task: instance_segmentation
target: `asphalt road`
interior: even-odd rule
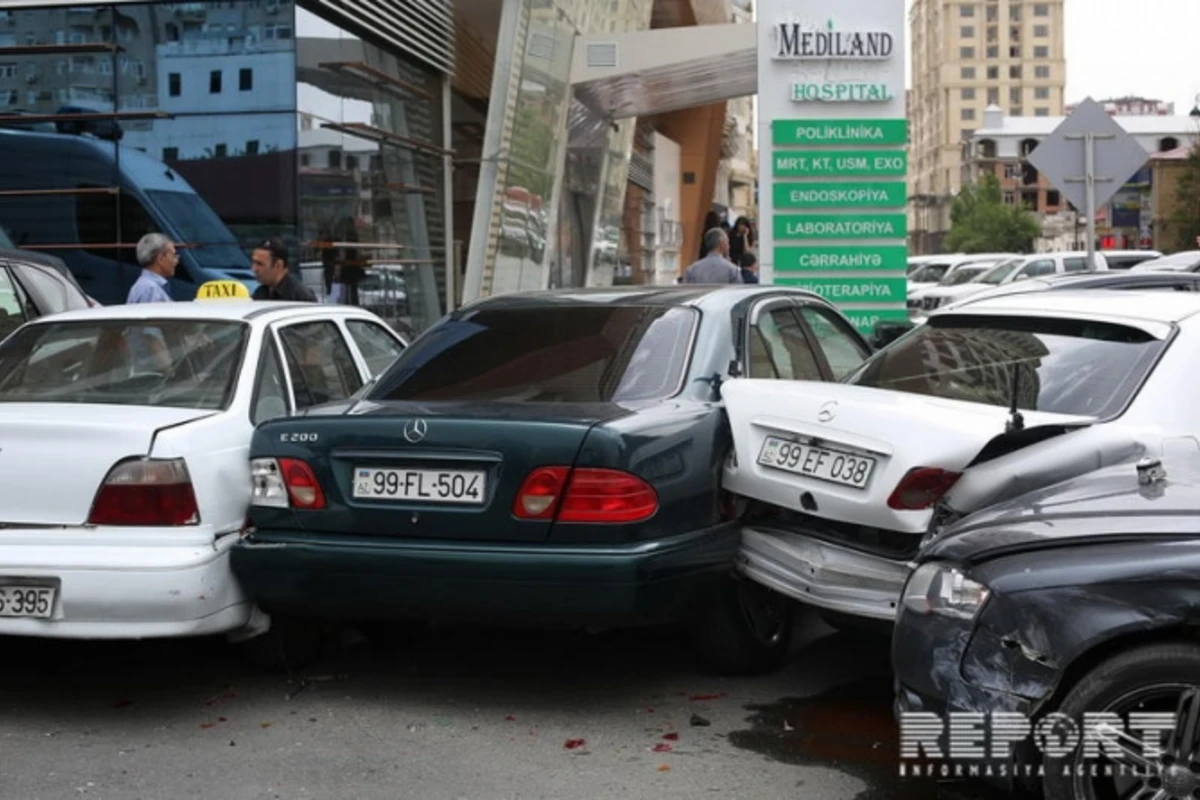
[[[0,796],[5,800],[53,798],[286,798],[420,798],[426,800],[469,798],[728,798],[851,800],[942,800],[982,796],[978,787],[938,786],[897,778],[896,736],[891,717],[886,644],[865,635],[834,632],[814,618],[805,618],[791,663],[775,676],[722,680],[699,669],[682,643],[664,632],[573,634],[446,628],[383,647],[363,641],[342,643],[319,664],[293,676],[257,673],[221,640],[85,644],[8,638],[0,662]]]

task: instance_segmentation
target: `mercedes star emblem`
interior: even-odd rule
[[[417,443],[423,440],[427,433],[427,423],[424,419],[417,418],[408,421],[405,425],[403,432],[404,438],[410,443]]]

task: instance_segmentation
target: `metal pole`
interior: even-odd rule
[[[1086,133],[1084,138],[1085,150],[1085,194],[1086,232],[1087,240],[1086,244],[1088,265],[1091,270],[1096,270],[1095,251],[1095,241],[1096,237],[1095,222],[1096,211],[1095,192],[1095,136],[1091,133]]]
[[[451,313],[457,306],[458,259],[456,250],[453,246],[455,238],[453,183],[454,161],[452,153],[453,148],[452,91],[452,79],[450,75],[442,75],[442,96],[443,148],[446,152],[443,156],[443,190],[442,195],[445,248],[445,302],[444,313]]]

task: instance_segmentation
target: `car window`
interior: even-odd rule
[[[70,310],[90,308],[86,298],[80,291],[63,276],[57,273],[53,268],[24,264],[15,264],[18,278],[36,295],[46,304],[40,310],[43,316]]]
[[[759,316],[758,320],[751,330],[750,377],[775,378],[789,380],[823,380],[820,368],[799,321],[792,309],[788,307],[774,310]]]
[[[254,404],[251,415],[251,420],[256,425],[267,420],[288,415],[287,389],[276,345],[269,334],[265,340],[254,392]]]
[[[1083,257],[1069,257],[1063,259],[1064,271],[1069,272],[1086,271],[1088,267],[1087,259]]]
[[[1165,344],[1136,328],[1089,320],[949,315],[933,318],[910,335],[879,352],[847,379],[846,383],[1003,407],[1011,406],[1015,383],[1019,409],[1107,417],[1120,411],[1148,374]]]
[[[555,402],[625,402],[663,399],[677,394],[690,358],[692,337],[700,315],[692,308],[589,303],[521,304],[518,300],[509,306],[457,312],[428,330],[393,362],[367,396],[373,400],[441,400]]]
[[[197,320],[107,320],[46,323],[27,326],[0,345],[0,401],[74,403],[159,406],[213,410],[226,408],[231,400],[244,351],[246,324]]]
[[[359,320],[349,320],[347,324],[347,328],[366,362],[371,376],[377,375],[384,371],[404,349],[404,345],[393,336],[381,324]]]
[[[1054,274],[1056,270],[1054,261],[1050,259],[1041,259],[1028,263],[1020,272],[1017,277],[1031,278]]]
[[[22,325],[27,319],[25,298],[19,287],[15,284],[8,269],[0,267],[0,340]]]
[[[833,317],[832,313],[825,309],[808,306],[801,308],[801,316],[808,325],[828,363],[834,380],[840,380],[859,366],[870,355],[870,351],[854,336],[849,326]]]
[[[329,321],[288,325],[280,330],[280,338],[284,345],[285,357],[295,393],[296,408],[301,409],[316,405],[345,400],[363,384],[349,348],[336,325]]]

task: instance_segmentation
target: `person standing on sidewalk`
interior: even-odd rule
[[[150,233],[143,236],[136,245],[136,257],[143,271],[128,292],[126,304],[162,302],[174,302],[167,290],[168,279],[174,276],[179,259],[174,243],[166,236],[160,233]]]
[[[286,247],[279,238],[270,238],[252,250],[251,267],[256,279],[261,285],[253,292],[252,299],[257,300],[292,301],[297,302],[318,302],[315,293],[289,272]]]
[[[728,234],[719,227],[710,229],[704,234],[703,243],[706,256],[689,266],[683,277],[683,284],[735,284],[742,283],[741,272],[729,259],[730,242]]]

